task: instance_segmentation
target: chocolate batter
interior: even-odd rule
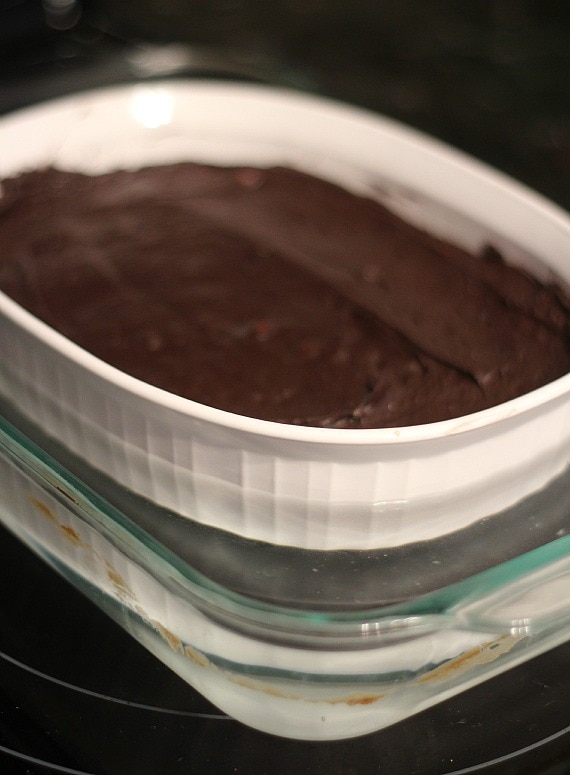
[[[131,172],[123,171],[93,177],[50,169],[31,172],[4,182],[0,210],[0,288],[29,311],[101,359],[142,380],[204,404],[263,419],[317,426],[353,428],[388,427],[427,423],[475,412],[532,390],[570,371],[570,304],[558,290],[547,288],[505,264],[493,248],[475,258],[400,221],[377,203],[292,169],[217,168],[190,163]]]

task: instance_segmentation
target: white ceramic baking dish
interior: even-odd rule
[[[425,426],[361,431],[296,427],[238,416],[182,399],[123,374],[77,347],[0,293],[0,393],[22,413],[90,464],[149,500],[189,518],[249,538],[308,549],[373,549],[429,540],[494,517],[545,487],[570,466],[570,375],[515,400],[471,416]],[[412,221],[473,250],[491,241],[512,261],[540,277],[570,286],[570,218],[563,212],[513,181],[462,155],[386,119],[310,96],[253,85],[175,81],[86,92],[0,119],[0,177],[47,164],[94,173],[116,168],[189,159],[218,163],[281,164],[295,166],[376,197]]]

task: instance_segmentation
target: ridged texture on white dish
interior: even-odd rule
[[[387,547],[440,536],[505,509],[543,486],[570,464],[570,375],[525,397],[477,415],[418,429],[367,431],[289,428],[217,412],[150,388],[98,362],[29,316],[0,294],[0,390],[17,408],[87,461],[134,491],[189,518],[251,538],[314,549]],[[128,87],[86,94],[0,121],[0,148],[15,148],[11,156],[0,155],[0,175],[47,162],[89,171],[185,158],[224,162],[294,164],[360,190],[370,190],[417,222],[433,221],[439,233],[474,249],[491,236],[509,257],[547,279],[555,275],[570,284],[570,220],[553,206],[484,167],[386,120],[312,98],[258,87],[200,83],[172,83],[142,91]],[[142,124],[140,109],[146,95],[150,105],[160,94],[170,99],[170,119],[154,129]]]

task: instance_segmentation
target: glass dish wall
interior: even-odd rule
[[[414,596],[403,577],[398,601],[385,599],[371,608],[357,601],[363,574],[355,572],[352,584],[346,575],[336,583],[345,588],[345,598],[334,606],[334,571],[340,572],[342,557],[322,557],[332,563],[327,583],[321,583],[323,605],[297,599],[294,585],[286,596],[283,583],[271,584],[271,576],[284,572],[283,558],[271,559],[272,547],[246,547],[257,556],[256,564],[242,565],[242,588],[236,590],[237,566],[244,558],[235,538],[218,531],[216,552],[205,554],[199,571],[184,556],[184,538],[175,519],[165,531],[160,511],[83,467],[71,458],[62,466],[63,451],[22,421],[25,434],[12,423],[18,416],[5,406],[12,422],[3,419],[0,428],[0,517],[3,523],[173,670],[224,711],[252,727],[275,734],[300,739],[337,739],[359,735],[390,725],[566,641],[570,635],[570,535],[566,535],[567,511],[555,508],[539,545],[492,567],[460,578],[456,568],[448,576],[416,571],[416,583],[426,591]],[[366,552],[350,557],[353,567],[369,562]],[[268,577],[264,595],[260,595],[259,575]],[[397,580],[392,579],[391,596],[397,597]]]

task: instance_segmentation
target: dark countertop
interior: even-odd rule
[[[243,73],[336,98],[388,115],[433,135],[509,173],[565,207],[570,209],[570,5],[549,0],[496,0],[492,3],[459,3],[449,0],[421,4],[402,0],[200,0],[122,0],[83,0],[81,15],[76,1],[68,0],[67,16],[46,15],[45,9],[67,6],[65,2],[0,2],[0,42],[4,56],[0,60],[0,105],[4,109],[79,86],[128,78],[129,70],[121,56],[140,44],[183,44],[189,53],[189,70],[195,73]]]

